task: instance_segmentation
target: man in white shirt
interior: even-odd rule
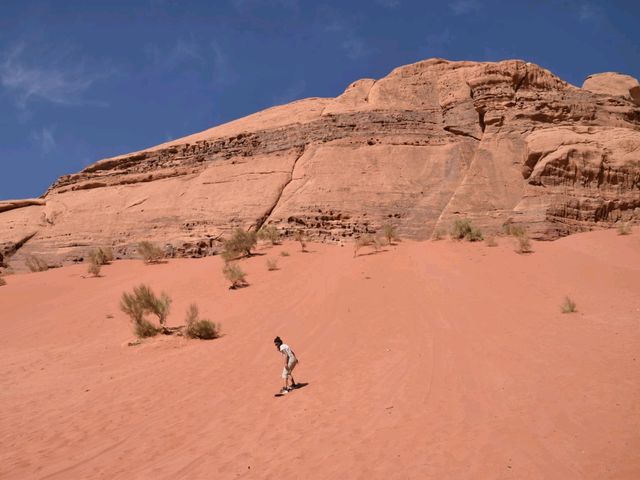
[[[280,393],[285,393],[296,387],[295,381],[292,375],[292,371],[298,363],[298,359],[292,349],[282,341],[282,340],[279,336],[274,339],[274,343],[276,347],[284,356],[284,368],[282,373],[282,377],[284,381],[284,385]],[[291,378],[291,387],[288,386],[288,378]]]

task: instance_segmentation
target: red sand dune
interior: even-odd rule
[[[577,235],[552,243],[535,243],[533,255],[515,255],[510,239],[500,239],[499,247],[449,242],[402,243],[377,254],[353,256],[352,248],[313,244],[305,254],[294,244],[259,250],[266,255],[243,260],[251,287],[230,292],[222,279],[220,258],[170,260],[167,264],[146,266],[139,261],[120,261],[103,268],[103,278],[84,278],[86,264],[8,278],[0,297],[0,479],[33,479],[389,478],[640,479],[640,231],[626,237],[607,230]],[[163,336],[134,347],[126,346],[132,335],[127,318],[117,309],[121,293],[142,282],[169,293],[174,301],[169,323],[182,323],[187,305],[196,300],[203,314],[222,324],[224,337],[210,342]],[[302,358],[295,377],[309,385],[280,399],[273,396],[280,386],[281,359],[271,340],[280,334]],[[559,308],[566,294],[576,301],[579,313],[562,314]],[[264,259],[277,256],[281,270],[268,273]],[[289,257],[276,255],[285,248]]]

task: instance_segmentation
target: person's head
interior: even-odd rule
[[[278,350],[283,343],[282,339],[278,336],[274,339],[274,343],[277,349],[278,347]]]

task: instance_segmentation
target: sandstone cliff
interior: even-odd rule
[[[457,217],[468,217],[485,231],[500,231],[505,221],[525,224],[535,238],[551,239],[573,232],[640,219],[640,87],[633,77],[611,73],[590,76],[581,88],[570,85],[539,66],[518,60],[495,63],[457,62],[433,59],[397,68],[380,80],[365,79],[354,82],[337,98],[311,98],[272,108],[209,130],[139,152],[99,161],[78,173],[61,177],[40,200],[0,202],[0,253],[18,268],[24,254],[39,253],[53,263],[80,260],[92,245],[112,245],[120,257],[132,254],[136,241],[150,238],[177,255],[203,255],[215,251],[218,238],[234,226],[256,229],[271,223],[286,233],[302,227],[310,236],[327,241],[339,241],[366,231],[375,231],[383,222],[394,222],[403,236],[425,240],[436,229],[447,229]]]

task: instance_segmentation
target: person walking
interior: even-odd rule
[[[292,371],[298,363],[298,360],[295,354],[289,345],[285,344],[278,335],[274,340],[275,347],[284,355],[284,367],[282,373],[282,377],[284,381],[284,385],[280,392],[282,394],[286,393],[297,386],[292,375]],[[288,379],[291,378],[291,386],[288,385]]]

